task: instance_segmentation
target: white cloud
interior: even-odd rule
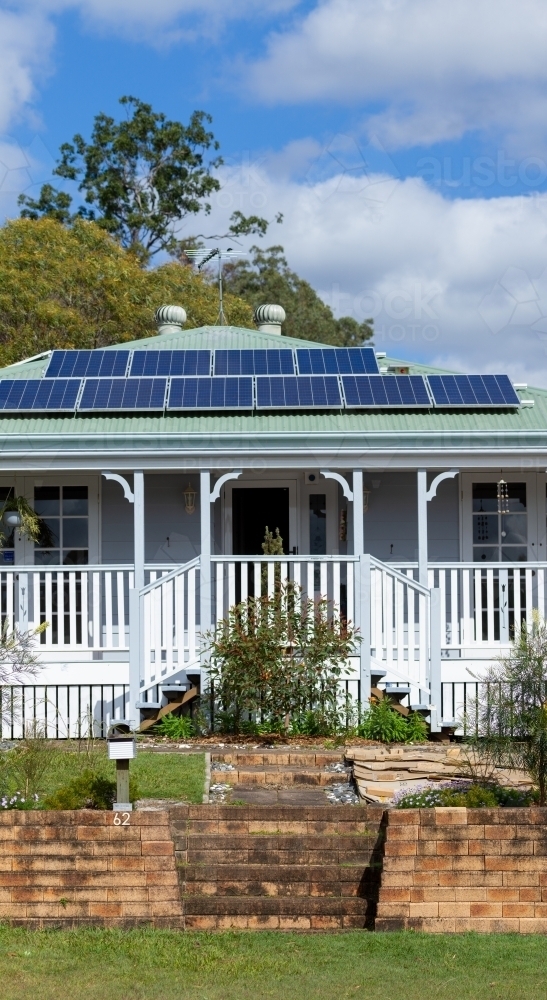
[[[212,217],[198,226],[205,232],[222,232],[233,209],[258,212],[271,219],[278,210],[286,217],[282,227],[273,226],[263,244],[284,243],[290,267],[307,279],[338,314],[351,314],[361,321],[373,314],[377,331],[376,346],[396,357],[419,360],[467,371],[507,371],[516,377],[547,386],[547,196],[447,200],[418,178],[396,181],[386,175],[354,176],[341,172],[323,180],[300,184],[278,173],[276,155],[273,174],[267,161],[223,172],[223,188],[213,205]]]
[[[70,9],[78,10],[88,28],[115,30],[118,35],[151,43],[171,44],[183,38],[190,40],[218,37],[221,30],[229,21],[245,18],[259,20],[285,12],[295,6],[300,0],[263,0],[259,6],[252,0],[165,0],[73,0],[35,0],[36,8],[52,13],[58,13]]]
[[[503,130],[512,146],[533,153],[538,137],[543,135],[547,109],[546,81],[547,7],[541,0],[460,0],[456,3],[429,0],[320,0],[314,9],[293,26],[270,37],[267,55],[249,68],[250,93],[269,102],[329,101],[350,104],[372,103],[381,109],[370,115],[366,126],[392,148],[456,139],[470,129]]]
[[[46,71],[50,51],[54,36],[54,29],[40,12],[20,12],[0,10],[0,131],[4,130],[33,98],[35,91],[35,80]]]

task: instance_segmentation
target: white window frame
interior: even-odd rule
[[[101,484],[99,475],[71,474],[42,475],[37,474],[32,476],[17,477],[17,492],[25,496],[30,504],[34,504],[34,489],[38,486],[88,486],[89,520],[88,565],[97,565],[100,561],[100,500]],[[34,555],[35,551],[33,542],[16,534],[15,541],[15,565],[34,565]],[[70,566],[65,569],[84,569],[84,566]],[[48,565],[42,569],[51,569]]]
[[[527,472],[505,471],[465,473],[461,475],[461,558],[465,562],[473,562],[472,488],[473,483],[497,483],[502,479],[509,483],[526,482],[528,529],[528,544],[527,548],[528,562],[533,562],[547,558],[545,518],[546,507],[545,498],[545,475]]]

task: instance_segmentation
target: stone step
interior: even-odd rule
[[[367,913],[350,914],[345,912],[336,915],[323,913],[315,914],[267,914],[250,912],[237,914],[197,913],[188,913],[184,919],[184,926],[186,930],[210,931],[215,930],[251,930],[255,931],[274,930],[295,932],[314,931],[335,931],[355,929],[372,928],[372,922]]]
[[[194,914],[237,915],[248,914],[250,904],[252,904],[252,913],[258,915],[323,915],[327,916],[358,915],[364,916],[367,906],[367,899],[358,897],[340,897],[336,898],[305,896],[264,896],[251,898],[238,896],[192,896],[185,898],[185,911],[186,915]]]
[[[249,767],[278,766],[285,767],[292,766],[308,768],[318,768],[322,769],[332,763],[343,762],[345,756],[339,751],[304,752],[300,751],[239,751],[212,751],[211,760],[233,765],[237,767]]]
[[[363,865],[279,865],[273,871],[271,865],[210,865],[205,871],[203,865],[187,864],[180,868],[184,895],[253,896],[276,896],[297,895],[345,897],[358,895],[363,879]]]
[[[186,812],[173,810],[170,815],[181,894],[187,929],[220,929],[339,930],[370,926],[377,896],[380,867],[378,863],[382,834],[382,809],[341,806],[335,810],[330,806],[296,808],[289,806],[220,806],[188,807]]]
[[[212,761],[211,770],[211,781],[232,784],[250,785],[255,784],[266,784],[285,786],[297,785],[318,786],[323,787],[344,780],[346,773],[292,766],[252,766],[231,770],[222,770],[216,769]]]

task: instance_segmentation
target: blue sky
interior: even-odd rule
[[[541,0],[460,0],[456,6],[436,0],[265,0],[259,6],[250,0],[17,0],[0,6],[0,207],[5,217],[17,215],[16,198],[21,189],[32,193],[50,174],[59,144],[79,131],[87,136],[97,111],[118,115],[118,97],[131,93],[183,122],[196,107],[210,112],[226,165],[220,172],[222,190],[213,203],[211,221],[191,220],[185,231],[219,231],[235,207],[269,217],[283,210],[286,222],[272,228],[265,242],[283,242],[291,265],[314,285],[336,312],[375,318],[377,347],[400,357],[422,359],[467,370],[507,370],[517,377],[547,384],[547,9]]]

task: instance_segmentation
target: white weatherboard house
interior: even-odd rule
[[[18,735],[25,720],[45,717],[50,735],[75,733],[89,715],[102,732],[115,716],[138,724],[157,715],[162,706],[191,701],[206,669],[199,638],[237,601],[274,585],[275,563],[309,595],[327,594],[360,629],[362,640],[345,687],[364,703],[372,685],[384,686],[428,714],[434,731],[453,722],[483,669],[508,646],[513,626],[538,608],[545,615],[547,555],[546,513],[547,391],[512,385],[506,376],[454,376],[419,365],[394,362],[368,348],[338,349],[280,336],[283,311],[274,306],[257,310],[258,330],[222,326],[185,330],[183,308],[158,309],[159,335],[102,350],[53,352],[0,371],[0,499],[23,494],[47,523],[49,534],[38,545],[14,532],[0,552],[1,619],[25,629],[48,621],[38,647],[43,670],[25,689],[4,689],[4,707],[22,697],[24,707],[3,721],[4,735]],[[264,558],[261,547],[266,526],[281,533],[285,556]]]

